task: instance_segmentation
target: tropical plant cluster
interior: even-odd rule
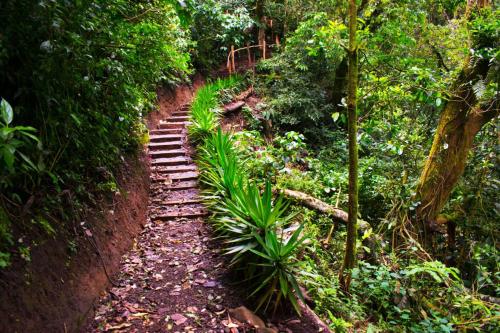
[[[189,67],[189,32],[184,29],[178,15],[179,4],[175,1],[160,0],[156,1],[8,1],[1,1],[0,10],[2,23],[0,27],[0,93],[1,97],[0,150],[0,267],[6,266],[13,251],[27,259],[36,234],[52,234],[66,229],[64,221],[76,220],[84,214],[84,205],[91,204],[97,194],[117,190],[115,175],[119,164],[128,156],[135,154],[147,138],[143,118],[155,105],[157,84],[162,83],[171,85],[185,79],[191,71]]]
[[[359,235],[356,247],[359,254],[358,267],[353,270],[351,287],[349,293],[342,291],[338,277],[342,261],[346,232],[345,227],[334,222],[329,216],[293,203],[288,209],[297,215],[309,239],[297,251],[296,277],[299,284],[304,286],[315,305],[314,309],[335,331],[342,332],[363,327],[373,332],[389,332],[403,330],[410,332],[449,332],[472,329],[490,331],[496,326],[500,310],[498,306],[482,299],[468,288],[464,273],[439,261],[432,260],[428,257],[422,258],[418,244],[392,252],[390,241],[384,237],[385,224],[373,226]],[[305,143],[305,137],[297,132],[289,132],[277,135],[271,143],[267,143],[259,132],[246,130],[232,134],[240,157],[244,162],[247,179],[255,179],[262,190],[271,182],[275,192],[285,189],[292,189],[311,194],[334,206],[343,207],[347,204],[347,196],[334,184],[347,184],[347,174],[345,170],[333,171],[322,163],[323,155],[316,157],[313,149]],[[474,280],[473,289],[482,286],[482,292],[496,288],[495,278],[484,261],[476,276],[470,278]],[[485,259],[483,250],[477,249],[477,263]],[[375,246],[368,246],[364,240],[375,237]],[[334,224],[334,232],[329,244],[324,244]],[[496,250],[489,248],[493,257]],[[371,216],[368,221],[373,222]]]
[[[267,58],[256,62],[264,50],[260,47],[236,59],[241,75],[215,80],[198,89],[191,105],[190,140],[197,145],[196,157],[204,187],[203,198],[212,215],[210,219],[237,278],[243,281],[261,310],[290,304],[297,309],[304,298],[329,326],[337,332],[497,332],[500,320],[499,182],[498,137],[500,57],[500,11],[495,0],[286,0],[239,0],[63,1],[5,0],[0,3],[0,206],[0,269],[9,264],[13,254],[28,261],[37,234],[51,237],[68,229],[68,221],[79,219],[100,194],[120,191],[116,181],[117,167],[148,140],[143,118],[155,105],[157,85],[172,86],[187,79],[193,71],[221,73],[226,66],[228,51],[267,41]],[[253,93],[241,111],[247,128],[237,132],[229,132],[222,106],[248,85]],[[349,211],[357,195],[359,219],[368,226],[354,235],[342,219],[332,218],[331,210]],[[285,200],[286,190],[299,192],[331,208],[329,213],[303,202]],[[339,278],[345,253],[356,254],[354,268],[347,270],[352,282],[348,286]],[[360,152],[356,170],[348,171],[352,146]],[[355,106],[347,84],[357,81]],[[359,74],[349,76],[349,60],[357,67]],[[358,186],[349,187],[354,173],[358,175]],[[348,130],[357,124],[357,133]]]
[[[192,104],[192,125],[188,128],[192,138],[200,143],[197,153],[197,163],[201,172],[201,181],[204,185],[203,198],[212,213],[211,221],[224,246],[224,253],[230,257],[230,264],[237,273],[242,275],[246,285],[249,286],[249,296],[258,298],[256,309],[262,308],[266,309],[272,304],[275,310],[284,301],[288,301],[299,312],[298,300],[303,301],[302,293],[298,287],[295,255],[305,239],[303,228],[295,219],[296,215],[290,212],[288,203],[281,196],[275,197],[269,180],[264,181],[263,190],[258,182],[250,181],[233,134],[229,132],[224,132],[218,124],[219,118],[217,107],[221,92],[238,84],[241,79],[234,77],[222,80],[218,80],[199,89]]]
[[[359,171],[359,216],[371,225],[371,231],[360,233],[356,243],[358,267],[353,270],[350,293],[343,291],[338,279],[345,247],[346,228],[326,215],[293,203],[289,208],[300,215],[303,229],[311,238],[298,253],[300,271],[308,272],[308,278],[297,277],[313,298],[317,312],[337,331],[410,331],[414,332],[493,331],[498,324],[498,220],[498,115],[498,7],[493,1],[358,1],[357,43],[359,55],[358,121]],[[347,1],[271,1],[259,2],[268,21],[272,17],[272,27],[267,25],[268,43],[275,41],[269,37],[278,35],[282,42],[267,60],[261,60],[247,77],[261,99],[253,110],[243,108],[248,130],[232,134],[249,178],[259,184],[261,191],[271,182],[274,189],[300,191],[346,212],[348,207],[347,76],[347,56],[348,38]],[[438,197],[449,196],[444,205],[426,223],[419,220],[427,208],[436,204],[431,193],[421,190],[426,182]],[[468,144],[459,141],[473,132],[459,132],[468,126],[480,129]],[[444,175],[450,175],[456,183],[443,194]],[[262,125],[262,118],[272,123],[272,139]],[[246,4],[259,26],[257,6]],[[478,110],[481,123],[469,122]],[[460,158],[452,154],[467,146]],[[228,1],[234,6],[242,6],[240,1]],[[246,42],[235,42],[235,47],[243,47]],[[425,171],[430,162],[432,171],[440,175]],[[455,108],[465,98],[467,103]]]

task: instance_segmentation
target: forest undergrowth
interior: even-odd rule
[[[385,0],[316,1],[226,0],[83,1],[71,2],[56,1],[8,0],[0,3],[0,97],[0,270],[8,269],[12,262],[30,263],[32,250],[54,235],[66,235],[69,258],[78,252],[78,238],[85,235],[85,215],[101,198],[121,193],[115,175],[124,160],[134,156],[149,139],[144,118],[155,107],[157,85],[169,87],[188,81],[191,74],[220,72],[220,64],[241,74],[212,80],[198,91],[191,107],[190,137],[196,148],[205,202],[212,212],[209,222],[213,224],[236,273],[240,275],[256,308],[269,314],[282,308],[298,311],[307,303],[334,331],[398,332],[496,331],[500,321],[500,295],[498,130],[500,10],[494,0],[427,0],[390,2]],[[243,94],[243,107],[235,111],[244,121],[244,130],[222,130],[220,124],[227,111],[222,107]],[[338,280],[346,254],[355,256],[354,268],[347,271],[351,284]],[[359,150],[359,164],[349,172],[349,146]],[[353,206],[353,196],[359,200],[359,216],[343,219]],[[348,140],[349,123],[357,123],[357,133]],[[357,65],[358,75],[349,77],[349,62]],[[358,177],[357,195],[352,192],[353,171]],[[357,230],[355,238],[348,237],[347,230]],[[290,190],[306,200],[289,197]],[[234,56],[231,49],[243,49]],[[249,103],[248,95],[259,103]]]

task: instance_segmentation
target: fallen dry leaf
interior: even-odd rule
[[[177,314],[179,313],[171,315],[171,318],[177,326],[181,325],[187,321],[188,319],[184,316],[181,314]]]

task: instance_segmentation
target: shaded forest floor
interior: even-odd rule
[[[213,240],[214,233],[204,217],[206,213],[199,200],[196,167],[191,158],[193,151],[187,141],[185,126],[168,125],[168,122],[184,123],[194,90],[204,82],[196,77],[193,87],[181,86],[172,91],[160,89],[158,93],[160,108],[148,116],[148,127],[152,130],[149,162],[141,151],[139,160],[125,163],[119,181],[121,190],[110,198],[102,197],[97,207],[88,211],[84,221],[75,226],[77,236],[60,234],[54,239],[49,239],[33,249],[31,262],[16,262],[7,270],[2,271],[0,277],[0,332],[181,332],[252,332],[256,323],[263,325],[262,320],[249,311],[234,309],[245,305],[251,309],[253,305],[245,301],[244,286],[236,284],[237,278],[230,275],[226,259],[220,252],[220,244]],[[258,332],[318,332],[313,319],[288,313],[280,313],[265,322],[270,328]],[[222,122],[225,130],[241,130],[244,123],[241,113],[232,113]],[[74,239],[76,252],[68,252],[68,239]]]
[[[300,319],[293,315],[280,314],[263,328],[264,322],[250,311],[239,307],[245,304],[245,296],[242,292],[243,286],[234,284],[235,279],[230,274],[226,258],[221,253],[221,247],[213,238],[211,227],[205,220],[207,213],[200,200],[196,166],[192,159],[193,149],[189,144],[187,138],[188,111],[190,107],[186,104],[162,114],[166,120],[157,118],[150,122],[150,135],[149,154],[151,161],[151,184],[147,223],[130,251],[122,258],[120,270],[111,288],[101,298],[95,306],[94,318],[86,328],[87,332],[115,331],[134,332],[158,332],[173,331],[196,332],[318,332],[317,327],[307,319]],[[160,94],[160,105],[164,107],[169,104],[166,94]],[[239,124],[239,117],[234,117]]]

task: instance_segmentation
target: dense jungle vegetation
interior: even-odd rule
[[[205,201],[212,213],[210,221],[227,246],[225,250],[234,269],[241,274],[257,309],[271,314],[280,305],[300,310],[300,303],[307,303],[335,332],[495,332],[500,325],[499,150],[500,10],[493,0],[282,0],[247,0],[55,1],[5,0],[0,3],[0,227],[0,270],[9,266],[13,260],[30,261],[30,251],[48,237],[65,233],[70,251],[78,251],[73,240],[85,231],[74,227],[99,196],[119,191],[115,176],[123,159],[134,157],[148,139],[145,116],[156,107],[156,87],[188,83],[195,72],[208,76],[207,84],[198,90],[191,106],[190,140],[195,144]],[[242,106],[245,129],[233,131],[219,125],[224,116],[222,107],[250,88],[259,103]],[[209,77],[232,68],[229,51],[255,45],[267,46],[238,51],[235,68],[239,73],[225,78]]]

